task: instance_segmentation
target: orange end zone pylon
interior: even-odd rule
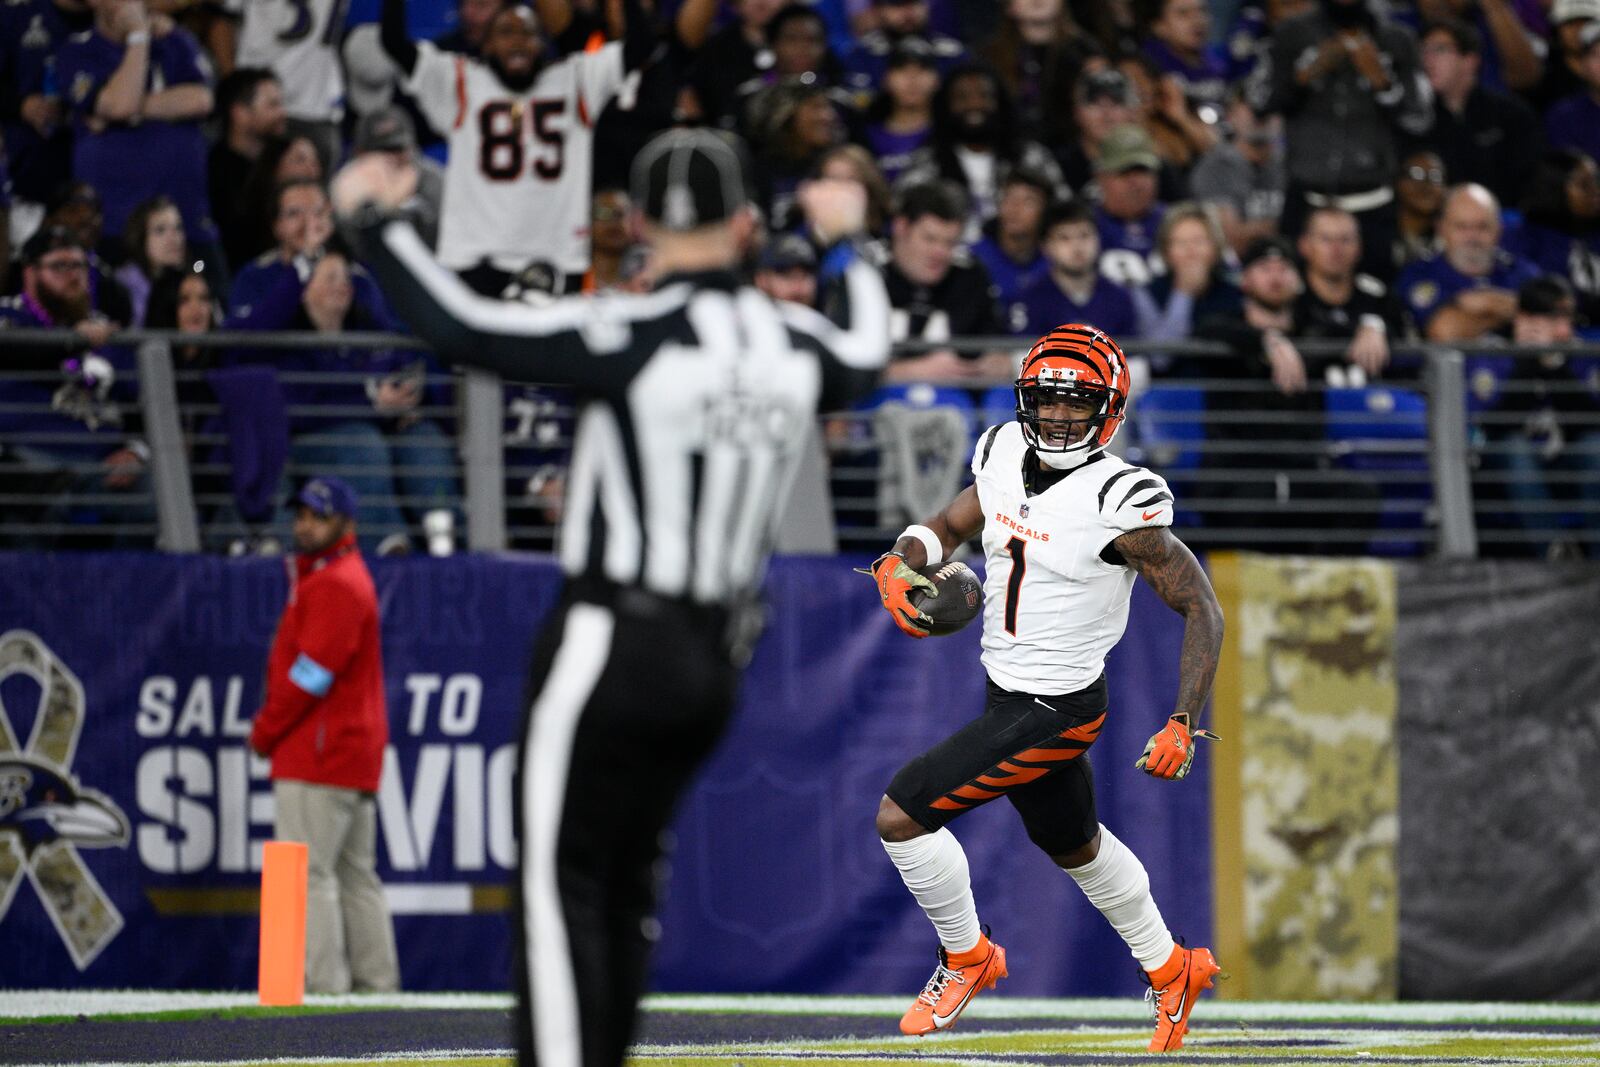
[[[305,967],[308,853],[306,845],[300,842],[270,841],[264,844],[260,903],[259,1003],[268,1006],[293,1006],[304,1003]]]

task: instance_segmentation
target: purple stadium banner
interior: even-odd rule
[[[253,988],[255,980],[260,844],[271,837],[272,805],[265,765],[245,745],[269,641],[287,588],[282,562],[133,554],[0,554],[0,940],[0,987]],[[771,621],[746,678],[740,716],[679,813],[654,978],[658,990],[914,993],[930,972],[936,940],[877,843],[872,822],[881,792],[899,765],[982,710],[977,629],[917,643],[896,632],[851,559],[777,559],[768,582]],[[379,798],[380,869],[395,912],[404,983],[410,989],[504,989],[510,984],[506,878],[514,863],[509,780],[531,636],[558,596],[560,577],[544,558],[509,555],[376,561],[392,739]],[[1143,858],[1169,925],[1195,945],[1211,935],[1209,783],[1204,759],[1184,783],[1158,782],[1132,769],[1146,739],[1172,708],[1182,621],[1140,585],[1127,635],[1108,663],[1112,712],[1092,754],[1102,819]],[[953,828],[968,850],[980,913],[1010,954],[1008,994],[1131,995],[1140,989],[1132,957],[1071,881],[1031,845],[1003,801],[962,817]],[[58,837],[19,818],[45,786],[76,800],[79,817]]]

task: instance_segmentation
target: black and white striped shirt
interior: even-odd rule
[[[839,324],[808,308],[775,301],[728,272],[670,275],[651,294],[569,298],[540,308],[479,298],[435,262],[408,222],[375,220],[363,227],[363,250],[392,303],[448,361],[487,368],[510,380],[573,386],[580,402],[559,552],[568,576],[593,578],[705,604],[726,604],[743,598],[760,582],[776,524],[817,411],[835,409],[873,386],[889,352],[888,302],[880,275],[858,257],[843,270]]]

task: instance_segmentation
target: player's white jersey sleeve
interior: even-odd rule
[[[1172,526],[1174,500],[1171,490],[1161,476],[1142,467],[1127,467],[1116,472],[1102,485],[1098,495],[1099,510],[1109,528],[1117,535],[1142,528]]]
[[[236,66],[272,69],[281,83],[286,111],[292,117],[309,121],[329,121],[341,118],[344,89],[342,61],[338,49],[349,0],[229,0],[225,9],[242,15]]]
[[[623,48],[621,42],[611,42],[592,52],[587,52],[573,58],[577,65],[578,108],[580,117],[588,126],[593,126],[606,106],[620,91],[627,77],[622,58]]]
[[[430,125],[447,136],[462,120],[468,105],[467,94],[466,57],[443,51],[427,40],[416,43],[417,59],[411,74],[405,81],[404,88],[413,98]]]

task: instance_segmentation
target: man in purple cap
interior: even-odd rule
[[[256,752],[271,759],[277,839],[304,842],[308,848],[306,987],[307,992],[392,991],[400,984],[391,918],[376,871],[376,797],[388,734],[381,651],[379,609],[372,579],[356,545],[356,494],[341,478],[321,476],[309,480],[295,497],[294,539],[297,554],[287,602],[269,654],[264,700],[255,717],[249,743]]]

